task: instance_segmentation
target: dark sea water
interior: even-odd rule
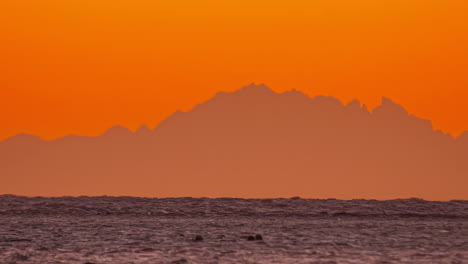
[[[360,200],[253,199],[197,199],[189,198],[157,199],[125,197],[31,198],[6,195],[0,197],[0,263],[223,263],[468,263],[468,201],[432,202],[414,199],[382,201]],[[248,240],[248,236],[260,234],[264,240]]]

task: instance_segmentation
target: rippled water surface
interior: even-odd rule
[[[5,195],[0,197],[0,263],[214,263],[467,263],[468,245],[468,201],[430,202],[417,199],[383,201],[365,200],[342,201],[338,200],[274,199],[251,200],[241,199],[194,199],[190,198],[154,199],[124,197],[30,198]],[[262,240],[253,238],[257,234],[262,236]]]

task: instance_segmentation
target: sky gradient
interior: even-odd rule
[[[379,105],[382,95],[391,98],[416,116],[432,120],[434,127],[457,136],[468,127],[468,2],[464,0],[336,0],[290,1],[228,0],[224,1],[202,0],[198,1],[178,0],[4,0],[0,6],[0,140],[22,133],[31,133],[48,140],[71,134],[95,136],[118,124],[134,130],[143,124],[153,127],[177,110],[188,110],[211,97],[218,91],[233,91],[252,82],[266,84],[278,93],[295,88],[311,96],[331,95],[346,103],[356,98],[371,108]]]

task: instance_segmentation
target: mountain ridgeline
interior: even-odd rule
[[[383,199],[417,197],[433,200],[468,199],[468,132],[455,139],[433,128],[431,122],[408,114],[403,107],[386,98],[382,98],[382,104],[370,112],[357,101],[344,105],[336,98],[320,96],[313,98],[295,90],[279,94],[262,85],[250,85],[232,93],[218,93],[215,97],[187,112],[176,112],[152,130],[145,126],[134,132],[117,125],[98,137],[67,136],[53,141],[46,141],[31,135],[21,134],[0,142],[0,193],[52,196],[71,195],[123,195],[157,197],[258,197],[263,198],[301,196],[311,198],[340,198],[344,199],[363,198]]]

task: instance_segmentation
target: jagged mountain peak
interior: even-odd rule
[[[129,129],[123,126],[119,125],[115,125],[102,134],[102,136],[120,136],[131,135],[132,133],[133,132]]]
[[[272,89],[267,86],[263,84],[257,84],[253,83],[249,85],[243,87],[236,92],[241,93],[256,93],[273,94],[275,93]]]
[[[378,115],[393,115],[404,116],[408,116],[408,113],[405,108],[401,105],[397,104],[392,100],[386,97],[382,97],[381,101],[381,105],[375,108],[373,112],[373,114]]]
[[[149,128],[146,124],[144,124],[140,126],[135,133],[138,135],[144,135],[149,134],[154,131],[153,130]]]

